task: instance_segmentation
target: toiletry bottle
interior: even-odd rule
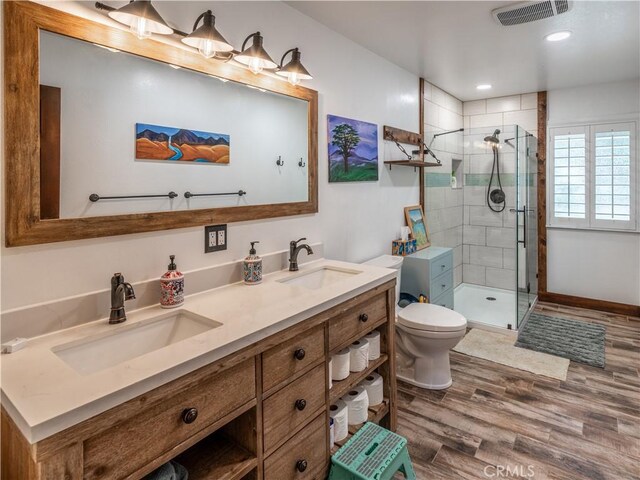
[[[184,304],[184,275],[178,271],[175,262],[174,264],[175,255],[170,255],[170,263],[168,266],[168,271],[160,278],[161,290],[161,299],[160,303],[162,308],[174,308]]]
[[[254,246],[258,241],[251,242],[251,248],[248,256],[244,259],[243,266],[243,273],[244,283],[249,285],[258,284],[262,281],[262,259],[256,254],[256,250]]]

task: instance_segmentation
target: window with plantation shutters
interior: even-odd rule
[[[623,223],[630,222],[632,210],[632,197],[631,193],[632,183],[631,142],[632,136],[631,125],[600,125],[593,127],[595,157],[594,188],[594,215],[596,222],[604,221],[613,226],[617,223]]]
[[[576,133],[568,132],[554,136],[554,155],[555,161],[553,175],[555,187],[553,202],[555,215],[559,218],[571,218],[586,219],[586,137],[584,132]]]
[[[636,228],[636,218],[637,171],[635,138],[637,130],[636,123],[620,123],[556,128],[550,129],[549,168],[549,225],[554,226],[563,226],[581,228],[631,230]]]

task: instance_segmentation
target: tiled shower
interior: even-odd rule
[[[425,137],[428,145],[435,133],[454,130],[464,127],[464,132],[437,137],[431,147],[442,161],[443,167],[425,168],[425,211],[433,245],[454,248],[454,280],[457,288],[455,298],[456,310],[468,316],[476,316],[480,322],[502,327],[515,323],[517,274],[516,195],[516,161],[515,140],[511,142],[513,147],[503,142],[516,136],[517,124],[537,137],[537,93],[466,102],[462,102],[432,85],[427,84],[425,91]],[[506,208],[498,213],[491,211],[487,205],[487,188],[491,175],[493,156],[491,148],[483,138],[493,133],[495,129],[501,130],[499,156],[502,186],[506,196]],[[452,187],[451,176],[456,176],[456,187]],[[484,304],[489,298],[494,303]],[[526,257],[521,251],[521,261]]]

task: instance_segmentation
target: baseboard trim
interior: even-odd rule
[[[583,297],[562,294],[550,292],[545,292],[538,295],[540,301],[555,303],[568,306],[583,308],[613,313],[635,317],[640,317],[640,306],[594,299]]]

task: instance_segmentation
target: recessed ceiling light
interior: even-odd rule
[[[477,90],[487,90],[492,88],[492,85],[490,84],[480,84],[476,86]]]
[[[169,64],[170,67],[177,70],[180,69],[181,69],[181,67],[173,64]]]
[[[561,41],[566,39],[570,37],[572,32],[568,31],[561,31],[559,32],[551,33],[545,37],[546,40],[552,42]]]

